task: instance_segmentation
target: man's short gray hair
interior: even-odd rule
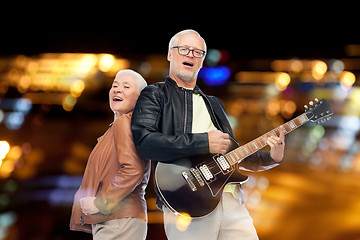
[[[169,52],[173,46],[174,47],[177,43],[178,39],[182,36],[188,34],[196,34],[199,38],[203,40],[204,44],[204,50],[206,53],[207,49],[206,43],[205,41],[197,31],[190,29],[186,29],[188,30],[184,30],[177,33],[171,38],[169,44],[169,50],[168,48]]]

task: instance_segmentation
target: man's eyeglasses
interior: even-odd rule
[[[182,46],[175,46],[170,49],[176,48],[178,49],[178,53],[181,55],[185,56],[189,54],[190,52],[190,50],[195,58],[200,58],[204,57],[206,52],[202,50],[197,49],[193,49],[191,50],[190,48]]]

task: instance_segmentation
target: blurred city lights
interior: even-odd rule
[[[219,66],[215,67],[204,67],[200,70],[199,75],[199,77],[203,79],[204,83],[209,86],[217,86],[225,84],[226,82],[229,78],[231,74],[231,72],[229,68],[225,66]]]
[[[0,108],[0,123],[2,123],[5,117],[4,110],[3,112]]]
[[[342,88],[346,90],[350,90],[354,83],[355,83],[356,79],[355,75],[352,72],[344,71],[340,74],[340,83]]]
[[[327,70],[327,66],[325,62],[318,60],[314,61],[313,60],[311,64],[312,66],[312,75],[314,78],[314,79],[318,80],[322,79]]]
[[[8,178],[14,170],[15,166],[22,154],[22,149],[18,146],[14,146],[10,147],[6,141],[2,141],[0,145],[0,153],[1,152],[5,153],[7,149],[7,153],[1,161],[1,157],[0,159],[0,178]]]
[[[329,69],[332,71],[339,72],[343,71],[345,67],[344,62],[340,60],[336,59],[332,60],[331,59]]]
[[[271,69],[274,71],[278,71],[293,72],[298,73],[302,71],[304,67],[304,65],[303,61],[296,59],[291,59],[289,60],[275,60],[271,62]]]
[[[221,57],[221,52],[219,50],[215,49],[209,49],[207,54],[206,57],[206,62],[208,66],[215,66],[219,61]]]
[[[348,56],[360,56],[360,44],[350,44],[345,47],[345,51]]]
[[[10,232],[10,228],[17,220],[17,216],[15,212],[10,212],[10,211],[8,212],[4,212],[0,214],[0,239],[8,239]]]
[[[26,114],[30,111],[32,107],[32,103],[30,99],[22,98],[21,99],[17,99],[15,103],[14,110]]]
[[[71,111],[74,107],[77,101],[77,98],[70,94],[66,96],[63,100],[62,106],[65,111]]]
[[[99,65],[99,69],[104,72],[108,72],[112,67],[115,62],[115,59],[113,55],[109,54],[102,54],[104,55],[100,56]]]
[[[325,131],[324,127],[320,125],[316,125],[309,133],[309,134],[306,140],[303,145],[302,150],[302,154],[306,157],[311,157],[312,155],[318,147],[318,144],[325,133]]]
[[[84,54],[84,55],[81,60],[78,70],[80,75],[82,76],[86,76],[86,74],[90,72],[92,68],[96,65],[98,60],[96,55],[94,54]]]
[[[71,95],[73,95],[75,97],[80,97],[80,96],[83,91],[85,87],[85,84],[83,80],[79,79],[78,79],[74,81],[70,89]]]
[[[284,91],[290,83],[291,82],[291,78],[289,74],[284,72],[278,72],[250,71],[243,71],[236,73],[235,78],[237,82],[242,83],[263,83],[261,84],[275,83],[276,89],[279,91]]]
[[[275,81],[276,88],[280,91],[282,91],[286,90],[286,89],[289,84],[291,79],[289,75],[290,74],[284,73],[280,73],[277,77]]]
[[[192,220],[190,215],[187,213],[181,213],[181,215],[178,215],[176,219],[176,227],[178,230],[183,232],[186,231]]]
[[[349,93],[347,96],[348,100],[343,109],[343,113],[344,115],[355,116],[360,117],[360,88],[358,87],[352,87],[351,90],[345,92]]]
[[[13,112],[8,114],[5,121],[5,125],[6,125],[8,129],[15,130],[19,129],[22,125],[24,121],[25,118],[23,113],[19,112]]]
[[[206,55],[206,57],[205,61],[207,65],[208,66],[213,67],[219,64],[223,64],[227,62],[228,62],[230,55],[228,51],[224,50],[213,49],[209,49]]]
[[[4,98],[0,103],[0,108],[2,109],[11,110],[17,112],[21,112],[25,114],[26,114],[30,111],[32,107],[32,103],[30,99],[24,98],[16,98],[12,99]]]
[[[6,156],[8,153],[10,149],[10,146],[8,142],[6,141],[0,141],[0,167],[2,162],[2,161]]]
[[[241,58],[230,58],[227,52],[214,49],[209,50],[199,77],[210,91],[218,93],[224,104],[237,139],[242,144],[303,112],[303,105],[315,97],[328,99],[334,108],[335,114],[331,120],[321,125],[309,123],[286,136],[286,160],[280,167],[273,170],[252,175],[244,187],[246,203],[261,234],[271,239],[279,227],[283,231],[279,223],[286,223],[289,215],[298,216],[291,228],[297,229],[297,233],[315,223],[319,226],[326,225],[324,232],[335,239],[342,239],[342,234],[348,230],[357,233],[360,225],[356,220],[358,209],[359,181],[354,181],[360,173],[360,89],[359,84],[360,60],[358,50],[360,45],[350,45],[345,50],[349,57],[325,59],[301,59],[296,57],[289,59],[252,59],[247,61]],[[87,118],[90,104],[82,104],[91,98],[91,109],[108,109],[107,99],[99,100],[113,79],[116,72],[129,66],[143,75],[149,84],[163,80],[168,73],[168,63],[163,55],[149,55],[127,59],[107,53],[46,53],[32,56],[17,55],[0,57],[0,130],[4,141],[0,141],[0,172],[0,178],[4,191],[0,196],[0,211],[10,207],[16,209],[17,205],[45,201],[47,206],[70,208],[76,188],[80,185],[86,161],[100,130],[107,127],[105,115],[93,115],[92,121],[72,131],[78,122],[64,120],[74,108],[79,119]],[[149,224],[163,224],[162,213],[157,208],[152,188],[148,187],[148,212]],[[175,224],[180,231],[186,230],[192,218],[180,217]],[[315,221],[307,219],[310,211]],[[349,203],[343,208],[343,197]],[[72,175],[51,175],[55,172]],[[326,230],[333,222],[334,229]],[[7,186],[6,181],[13,181],[12,185]],[[339,216],[345,220],[338,224]],[[48,143],[56,141],[53,147]],[[265,215],[270,221],[263,221]],[[50,175],[45,178],[38,175]],[[226,87],[216,88],[222,84]]]
[[[9,69],[2,76],[2,83],[6,83],[10,86],[16,88],[24,97],[20,99],[1,99],[0,106],[1,109],[12,109],[14,113],[0,112],[0,122],[4,121],[8,128],[14,130],[19,129],[25,120],[25,116],[31,109],[33,104],[54,104],[61,105],[65,111],[72,111],[78,99],[86,87],[88,90],[99,88],[98,78],[94,76],[100,71],[112,77],[118,71],[129,66],[129,60],[118,58],[111,54],[53,53],[45,53],[38,56],[31,57],[20,55],[14,57],[8,61],[0,61],[0,69]],[[7,92],[9,88],[0,88]]]

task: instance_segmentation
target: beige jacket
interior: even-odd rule
[[[132,137],[131,126],[131,117],[132,113],[120,115],[104,135],[99,138],[97,144],[91,153],[89,157],[80,188],[75,194],[70,223],[70,229],[73,230],[91,233],[91,224],[98,223],[114,219],[126,217],[133,217],[145,219],[147,210],[145,198],[145,189],[148,183],[150,175],[150,162],[140,158],[136,152]],[[100,213],[86,216],[82,213],[79,200],[83,197],[95,197],[95,204],[100,211]]]

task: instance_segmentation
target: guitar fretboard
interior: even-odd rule
[[[267,139],[272,136],[277,136],[277,138],[280,134],[279,125],[279,127],[276,128],[259,137],[244,145],[239,147],[228,153],[224,155],[231,165],[234,165],[238,163],[238,162],[254,153],[263,148],[267,145]],[[289,133],[309,121],[308,117],[307,117],[305,112],[297,117],[282,125],[283,126],[285,130],[285,134]]]

